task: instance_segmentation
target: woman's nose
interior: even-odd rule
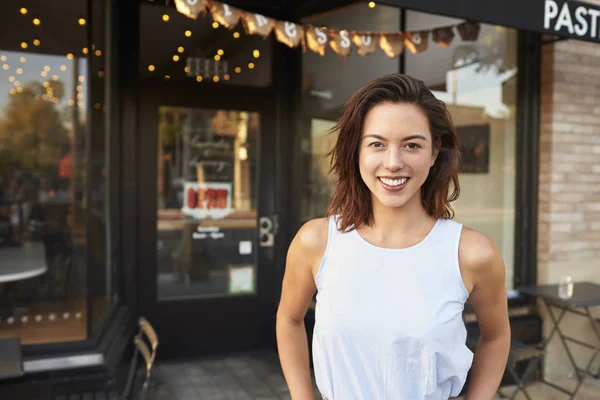
[[[404,168],[404,163],[402,151],[398,149],[391,148],[388,152],[386,160],[385,168],[391,171],[395,171]]]

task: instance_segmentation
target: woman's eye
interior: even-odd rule
[[[418,149],[422,147],[419,144],[415,143],[408,143],[407,146],[410,149]]]
[[[383,145],[381,142],[374,142],[369,145],[371,147],[379,148],[384,146]]]

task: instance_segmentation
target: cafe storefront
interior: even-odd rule
[[[114,0],[22,1],[7,0],[0,5],[0,236],[0,337],[18,356],[7,364],[11,374],[0,381],[0,397],[45,399],[119,384],[138,315],[148,318],[160,336],[159,360],[275,347],[275,316],[288,244],[302,223],[324,214],[332,188],[326,155],[335,138],[328,133],[348,97],[369,80],[387,73],[403,72],[423,80],[436,96],[448,103],[462,143],[461,198],[455,203],[456,219],[493,237],[504,257],[513,335],[524,341],[540,340],[543,320],[533,308],[534,302],[516,290],[521,286],[554,279],[565,268],[558,250],[548,250],[546,232],[555,229],[556,201],[545,174],[568,165],[563,161],[547,161],[560,145],[555,123],[567,123],[548,109],[564,95],[554,83],[569,72],[559,65],[563,43],[581,43],[583,53],[600,41],[600,5],[570,1],[474,1],[410,0],[305,2],[166,0],[118,1]],[[594,80],[594,56],[587,57],[585,74]],[[591,105],[586,130],[600,120]],[[468,309],[464,316],[474,333],[477,325]],[[560,236],[579,243],[595,236]],[[307,316],[307,328],[312,331],[312,309]],[[600,257],[589,250],[586,261]],[[559,66],[548,75],[550,62]]]

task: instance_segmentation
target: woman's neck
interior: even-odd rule
[[[373,219],[373,223],[368,229],[374,232],[377,232],[376,236],[400,235],[409,234],[426,230],[428,231],[435,222],[435,218],[431,217],[424,208],[418,195],[402,206],[394,208],[385,206],[374,198],[372,202]]]

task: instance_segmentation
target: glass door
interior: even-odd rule
[[[257,219],[258,191],[257,166],[260,119],[258,112],[184,107],[160,106],[158,126],[157,223],[157,259],[156,282],[159,301],[195,299],[255,294],[257,283]]]
[[[274,195],[276,140],[276,126],[272,92],[261,90],[253,92],[236,88],[219,88],[218,92],[210,88],[199,87],[192,89],[176,85],[159,87],[147,82],[140,94],[139,118],[140,144],[137,150],[140,158],[139,179],[139,228],[140,232],[138,277],[139,315],[148,319],[156,329],[161,342],[160,356],[200,355],[217,352],[242,351],[257,348],[268,348],[274,346],[275,316],[278,290],[275,263],[276,224]]]

